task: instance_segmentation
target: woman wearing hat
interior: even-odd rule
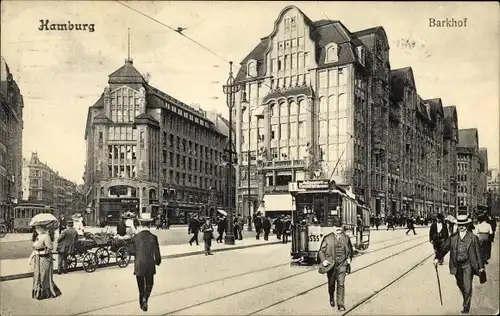
[[[484,270],[484,265],[481,256],[478,237],[473,234],[468,228],[471,222],[467,215],[459,215],[456,222],[458,227],[458,233],[451,235],[443,245],[442,250],[436,253],[434,264],[437,265],[449,251],[450,252],[449,261],[449,268],[450,274],[454,275],[458,286],[463,296],[463,308],[462,313],[469,313],[471,303],[473,274],[479,276]]]

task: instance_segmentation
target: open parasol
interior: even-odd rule
[[[57,219],[53,214],[47,213],[42,213],[34,216],[31,220],[29,224],[31,226],[48,226],[48,225],[57,227],[59,223]]]
[[[136,217],[136,214],[134,212],[128,211],[126,213],[125,211],[122,215],[123,218],[126,219],[131,219]]]

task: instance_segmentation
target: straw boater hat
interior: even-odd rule
[[[465,225],[470,223],[473,221],[466,215],[458,215],[456,221],[457,225]]]
[[[142,213],[137,219],[141,222],[150,222],[154,220],[151,215],[151,213]]]

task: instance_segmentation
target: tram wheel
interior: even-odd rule
[[[127,247],[121,247],[117,250],[116,255],[116,261],[118,265],[120,268],[124,268],[127,267],[130,261],[130,255]]]
[[[97,269],[98,265],[98,259],[95,253],[88,252],[84,254],[82,264],[83,268],[87,273],[91,273],[95,271]]]
[[[96,256],[98,261],[98,265],[100,266],[104,266],[108,264],[110,260],[110,256],[109,252],[106,248],[102,247],[99,247],[95,253]]]
[[[67,257],[67,265],[69,269],[73,269],[77,267],[77,259],[75,255],[71,254],[70,253]]]

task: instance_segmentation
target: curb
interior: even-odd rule
[[[265,246],[270,245],[281,244],[281,241],[273,241],[275,242],[270,242],[263,244],[244,245],[227,248],[213,249],[212,251],[213,253],[218,252],[222,252],[250,248]],[[0,282],[11,281],[21,279],[29,278],[33,277],[33,272],[29,272],[25,273],[17,274],[12,275],[0,276]],[[186,253],[182,253],[171,255],[163,255],[161,259],[172,259],[177,258],[186,257],[203,254],[206,252],[204,250],[195,251]],[[117,262],[113,262],[106,265],[106,266],[97,268],[100,269],[110,267],[117,266]],[[68,269],[68,272],[83,271],[82,266],[71,269]],[[129,264],[135,261],[131,258]],[[54,269],[54,273],[58,272]]]

